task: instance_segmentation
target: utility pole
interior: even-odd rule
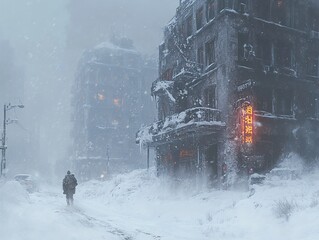
[[[150,166],[150,148],[151,147],[147,146],[147,170],[149,170]]]
[[[2,154],[0,170],[0,177],[5,176],[6,164],[6,148],[7,150],[6,141],[6,125],[15,121],[8,121],[7,118],[7,111],[14,108],[18,107],[19,108],[24,108],[24,105],[12,105],[9,103],[8,105],[4,104],[3,121],[3,129],[2,140],[2,144],[0,148],[2,150]]]
[[[6,128],[7,122],[6,117],[7,107],[8,106],[4,105],[4,110],[3,129],[2,140],[2,144],[1,148],[2,152],[1,165],[1,169],[0,176],[3,176],[6,168],[6,137]]]
[[[109,145],[107,143],[107,174],[108,176],[106,177],[109,177],[109,171],[110,157],[109,149]]]

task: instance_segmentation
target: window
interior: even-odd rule
[[[207,19],[208,21],[214,18],[215,16],[215,1],[213,0],[207,0],[207,8],[206,6],[207,14]]]
[[[308,59],[307,60],[307,74],[313,76],[318,76],[318,72],[319,68],[318,69],[319,59],[319,55],[309,55]]]
[[[260,88],[256,89],[257,108],[258,111],[264,111],[270,113],[272,113],[272,101],[273,97],[272,94],[272,90],[270,89],[258,89]]]
[[[200,65],[204,65],[204,50],[203,46],[202,46],[198,48],[197,53],[197,61]]]
[[[162,80],[171,81],[173,76],[173,69],[167,69],[162,75]]]
[[[311,29],[314,31],[319,32],[319,18],[313,18],[310,27],[311,25]]]
[[[293,96],[292,91],[288,90],[281,89],[277,89],[275,92],[275,113],[281,115],[292,115],[292,108]]]
[[[100,101],[104,101],[105,100],[105,96],[104,93],[97,93],[97,99]]]
[[[237,11],[241,13],[245,13],[247,10],[247,8],[248,0],[236,0],[236,4],[235,7]]]
[[[317,8],[313,7],[315,8],[311,8],[309,14],[310,18],[309,16],[309,22],[310,28],[311,30],[319,32],[319,16]]]
[[[275,56],[276,64],[281,67],[286,67],[291,68],[292,66],[292,48],[290,44],[286,42],[278,42],[276,47]]]
[[[315,104],[316,112],[315,116],[318,120],[319,118],[319,95],[315,96]]]
[[[256,14],[258,18],[263,18],[261,19],[269,20],[270,16],[270,0],[265,0],[259,1],[261,0],[257,0],[255,1],[256,7]]]
[[[202,7],[197,11],[196,16],[196,29],[198,30],[203,27],[203,19],[204,21],[203,16],[203,7]]]
[[[180,113],[180,112],[185,111],[188,107],[189,104],[188,97],[187,93],[183,92],[184,91],[179,91],[179,93],[177,97],[176,96],[176,101],[175,105],[176,111]]]
[[[282,25],[285,25],[286,23],[286,21],[285,0],[275,0],[273,3],[273,12],[272,10],[273,16],[273,21],[274,21]]]
[[[316,115],[316,99],[313,94],[309,94],[309,93],[303,97],[305,110],[305,116],[308,117],[315,117]]]
[[[191,36],[193,32],[192,21],[192,16],[189,16],[186,20],[186,37],[187,37]]]
[[[215,60],[215,54],[214,41],[210,41],[205,44],[205,57],[206,55],[205,61],[206,59],[206,64],[207,66],[212,64]]]
[[[271,65],[272,59],[272,45],[270,41],[270,40],[263,38],[259,36],[260,37],[257,37],[256,57],[263,60],[264,64],[269,65]]]
[[[225,1],[226,0],[218,0],[218,12],[223,11],[221,10],[225,9],[226,6]]]
[[[249,41],[249,37],[248,33],[238,33],[238,60],[243,60],[245,57],[245,46],[248,42]]]
[[[296,117],[301,119],[308,118],[314,118],[318,117],[318,96],[308,91],[305,91],[297,93],[299,94],[297,100],[298,106],[296,109]]]
[[[293,19],[295,28],[302,30],[305,30],[307,22],[306,20],[307,18],[307,12],[305,6],[301,2],[297,1],[294,4],[294,15]]]
[[[214,86],[212,86],[208,88],[204,91],[204,101],[206,106],[210,108],[216,108],[216,87]]]
[[[114,98],[113,101],[113,105],[117,107],[120,107],[122,104],[122,99],[120,98]]]
[[[280,8],[284,7],[284,0],[276,0],[275,3],[278,8]]]

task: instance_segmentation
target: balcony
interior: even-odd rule
[[[174,73],[173,80],[176,81],[182,81],[187,82],[195,79],[199,77],[200,77],[203,72],[203,65],[199,64],[195,62],[188,61],[182,60],[180,64],[174,69],[175,75]]]
[[[198,136],[211,134],[216,133],[224,128],[227,125],[221,121],[221,112],[216,109],[201,107],[189,109],[178,114],[175,114],[164,119],[164,120],[156,122],[149,126],[143,128],[139,130],[136,136],[136,143],[143,145],[155,146],[161,144],[174,141],[174,140],[179,139],[186,138],[190,136],[190,134],[194,134]]]
[[[152,89],[151,87],[152,95],[160,95],[167,94],[172,101],[175,102],[173,95],[173,88],[175,87],[180,88],[178,87],[184,88],[187,83],[191,82],[200,77],[203,72],[203,65],[197,63],[184,60],[181,60],[179,65],[177,67],[176,65],[174,69],[169,69],[164,72],[161,77],[156,80],[152,83]],[[169,70],[171,70],[171,74],[168,74],[168,77],[165,73]]]

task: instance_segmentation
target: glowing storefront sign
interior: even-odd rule
[[[241,133],[242,143],[245,144],[252,144],[253,142],[254,126],[253,128],[254,123],[253,112],[253,107],[249,104],[245,104],[242,109],[241,112]]]

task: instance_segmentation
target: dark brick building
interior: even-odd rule
[[[318,65],[319,47],[319,7],[317,1],[301,0],[185,0],[180,3],[175,16],[165,29],[164,41],[159,48],[159,78],[153,83],[152,94],[157,98],[158,108],[158,122],[140,130],[137,134],[137,142],[156,149],[158,172],[167,172],[175,176],[191,176],[197,173],[208,176],[213,180],[219,181],[220,177],[226,173],[229,177],[250,172],[264,172],[272,168],[284,152],[294,150],[309,161],[318,157],[319,135],[319,69]]]

